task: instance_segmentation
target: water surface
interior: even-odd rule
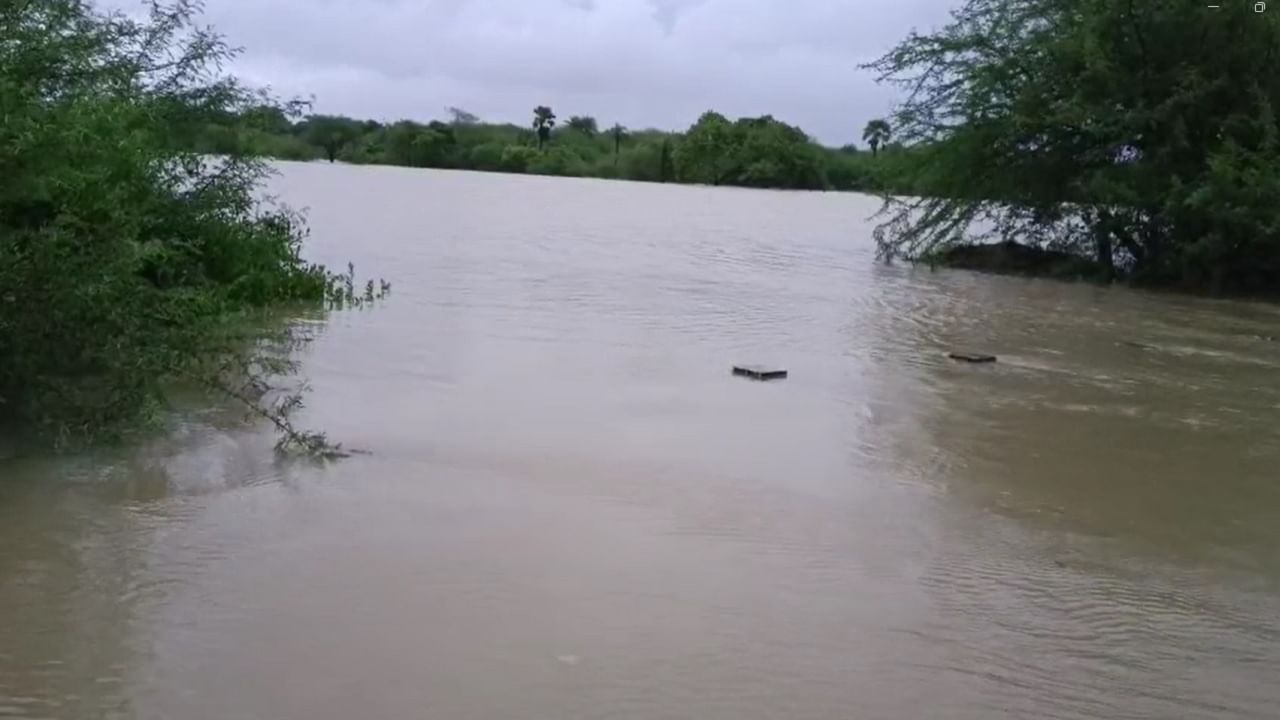
[[[137,447],[56,460],[20,454],[0,461],[0,717],[33,718],[671,718],[1273,718],[1280,715],[1280,387],[1280,308],[874,263],[869,197],[682,187],[385,168],[284,164],[272,190],[311,213],[311,256],[394,282],[394,294],[381,308],[333,314],[303,358],[314,390],[305,422],[372,454],[325,466],[275,460],[268,428],[245,427],[231,407],[180,412],[173,436]],[[764,385],[729,376],[733,362],[785,365],[791,379]],[[999,354],[994,366],[959,365],[944,358],[950,348]]]

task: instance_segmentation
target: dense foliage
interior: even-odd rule
[[[730,121],[718,113],[708,112],[687,132],[676,147],[674,156],[676,176],[683,181],[714,185],[730,185],[808,189],[824,189],[828,182],[821,152],[801,130],[767,117]]]
[[[889,221],[880,229],[884,254],[922,257],[973,240],[974,228],[990,228],[989,235],[1034,246],[1090,254],[1106,269],[1146,282],[1222,291],[1276,292],[1280,286],[1280,133],[1275,114],[1280,103],[1280,76],[1267,72],[1280,54],[1280,14],[1254,12],[1251,3],[1225,3],[1217,11],[1175,0],[969,0],[937,34],[911,36],[871,67],[905,88],[908,97],[892,118],[895,137],[919,149],[915,182],[922,199],[891,201]]]
[[[194,379],[256,401],[266,394],[265,377],[288,366],[259,353],[262,338],[246,335],[242,319],[249,310],[283,302],[324,300],[334,288],[335,276],[301,259],[301,227],[288,211],[261,208],[255,196],[265,167],[236,153],[215,161],[175,148],[205,131],[208,118],[235,116],[249,124],[277,122],[282,111],[216,70],[230,53],[217,36],[192,26],[192,2],[155,6],[145,20],[98,14],[86,0],[0,3],[0,223],[0,423],[59,439],[86,439],[132,425],[163,400],[166,387],[176,378]],[[259,406],[298,439],[283,416]],[[281,129],[265,124],[257,131],[267,135]]]
[[[821,147],[800,130],[768,116],[731,121],[716,113],[706,113],[684,133],[629,129],[616,125],[602,132],[594,116],[573,116],[560,126],[551,107],[535,107],[528,126],[482,123],[472,113],[449,107],[450,121],[380,123],[333,116],[311,116],[294,123],[280,111],[254,110],[242,115],[221,117],[207,124],[193,146],[208,153],[247,151],[293,160],[337,159],[349,162],[455,169],[793,189],[882,190],[910,191],[910,178],[904,174],[906,152],[898,146],[876,158],[851,146],[840,149]]]

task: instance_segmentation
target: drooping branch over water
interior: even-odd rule
[[[902,89],[905,99],[892,118],[897,137],[915,148],[914,198],[890,198],[878,240],[884,256],[936,257],[975,239],[974,232],[1036,248],[1064,251],[1093,258],[1100,271],[1158,285],[1243,293],[1280,293],[1280,206],[1273,201],[1280,186],[1280,133],[1275,110],[1280,101],[1280,76],[1255,70],[1272,65],[1280,52],[1280,16],[1254,12],[1250,3],[1227,3],[1215,12],[1176,1],[1130,2],[1111,0],[968,0],[944,29],[929,35],[913,34],[868,68]]]
[[[216,34],[195,24],[195,2],[154,3],[145,19],[102,13],[83,0],[44,0],[33,3],[0,3],[0,101],[6,120],[0,127],[0,423],[62,443],[76,443],[120,435],[157,417],[173,384],[194,379],[243,401],[282,430],[286,447],[324,454],[334,449],[322,436],[296,430],[290,413],[301,405],[298,393],[273,394],[274,380],[297,369],[287,356],[271,360],[245,335],[263,310],[291,303],[322,307],[374,301],[390,287],[357,289],[353,273],[338,274],[302,259],[303,226],[294,212],[260,203],[257,192],[268,170],[254,155],[232,151],[215,159],[191,151],[185,136],[217,117],[269,106],[284,114],[292,110],[220,71],[234,53]],[[290,329],[276,333],[289,344]],[[233,368],[240,384],[229,383]]]

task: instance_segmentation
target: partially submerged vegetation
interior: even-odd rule
[[[291,352],[307,338],[292,327],[263,332],[259,313],[282,304],[321,305],[367,303],[388,291],[307,262],[300,253],[305,230],[292,212],[260,203],[261,156],[771,188],[870,190],[885,192],[887,217],[876,233],[881,255],[989,270],[1100,278],[1215,291],[1276,293],[1280,288],[1280,76],[1265,72],[1280,51],[1280,17],[1231,4],[1208,16],[1173,0],[1139,3],[1104,0],[968,0],[943,31],[910,37],[870,67],[907,91],[891,121],[873,121],[862,132],[871,152],[821,147],[799,129],[768,116],[733,120],[709,111],[684,133],[599,127],[589,115],[558,122],[551,107],[537,107],[528,125],[489,124],[454,108],[448,121],[383,123],[330,116],[299,118],[298,105],[279,103],[218,70],[233,53],[218,36],[193,25],[194,0],[155,5],[146,20],[99,13],[88,0],[0,3],[0,412],[0,424],[68,443],[118,434],[154,418],[174,383],[194,383],[240,401],[281,430],[281,446],[327,456],[340,451],[322,435],[295,428],[291,418],[302,397],[279,383],[297,369]]]
[[[617,124],[602,132],[595,117],[581,115],[560,123],[552,107],[534,107],[528,126],[482,122],[472,113],[449,107],[449,118],[423,123],[405,120],[387,124],[338,116],[314,115],[296,120],[278,108],[250,108],[209,118],[186,138],[191,148],[208,153],[249,152],[296,160],[337,160],[354,163],[484,171],[788,189],[910,192],[912,188],[905,170],[911,153],[890,142],[890,127],[884,120],[872,122],[864,134],[873,152],[866,152],[850,145],[838,149],[821,146],[800,129],[769,116],[731,120],[715,112],[706,112],[685,132],[628,129]]]
[[[1111,0],[968,0],[943,30],[931,35],[913,34],[870,67],[904,90],[905,100],[892,117],[894,136],[914,149],[910,176],[916,197],[888,199],[885,222],[877,232],[883,256],[965,262],[1000,250],[961,251],[964,244],[1006,241],[1039,250],[1092,259],[1101,274],[1145,284],[1218,292],[1275,294],[1280,291],[1280,139],[1280,75],[1256,72],[1280,57],[1280,15],[1254,12],[1250,3],[1228,3],[1212,13],[1176,0],[1134,3]]]
[[[146,19],[100,14],[85,0],[0,3],[0,187],[0,424],[67,444],[117,435],[156,417],[174,383],[195,383],[238,399],[282,429],[281,447],[326,455],[339,451],[322,436],[295,428],[289,416],[302,402],[297,392],[282,390],[276,382],[296,368],[288,352],[305,338],[288,328],[264,335],[256,319],[262,310],[283,304],[359,303],[378,292],[357,293],[353,277],[336,274],[302,259],[303,225],[288,209],[262,206],[256,195],[267,168],[239,152],[212,159],[183,149],[181,133],[217,116],[278,105],[217,71],[232,52],[217,36],[192,25],[194,5],[190,0],[155,5]]]
[[[1110,279],[1106,269],[1091,258],[1074,253],[1023,244],[1012,241],[1002,241],[991,243],[957,244],[938,249],[920,258],[931,266],[940,266],[994,273],[1046,277],[1068,280],[1084,280],[1102,282]]]
[[[325,158],[349,162],[788,189],[829,189],[880,192],[888,203],[876,236],[882,256],[1025,272],[1088,277],[1205,291],[1276,294],[1280,280],[1280,128],[1276,118],[1280,79],[1255,69],[1272,65],[1280,44],[1280,16],[1232,3],[1210,14],[1173,0],[1139,3],[1106,0],[967,0],[944,29],[929,35],[913,34],[868,68],[903,88],[904,99],[891,118],[869,122],[861,133],[868,149],[822,147],[799,129],[768,116],[733,120],[709,111],[684,132],[634,131],[616,125],[602,133],[595,119],[581,114],[560,122],[551,107],[535,107],[528,124],[489,124],[455,107],[443,121],[389,123],[322,115],[296,120],[275,108],[246,108],[209,117],[186,140],[203,152],[249,151],[296,159]]]

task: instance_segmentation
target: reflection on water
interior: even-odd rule
[[[306,421],[371,454],[326,467],[274,460],[267,430],[237,427],[220,408],[182,415],[173,436],[142,447],[77,458],[0,458],[0,717],[249,717],[954,718],[1027,717],[1274,718],[1280,711],[1280,525],[1274,521],[1280,404],[1280,308],[875,264],[865,218],[877,207],[871,198],[316,165],[285,165],[277,188],[291,203],[311,207],[315,256],[394,281],[397,292],[383,308],[334,315],[303,360],[315,389]],[[760,385],[729,376],[730,364],[745,361],[786,365],[790,380]],[[952,364],[944,354],[957,347],[999,354],[994,366]]]

